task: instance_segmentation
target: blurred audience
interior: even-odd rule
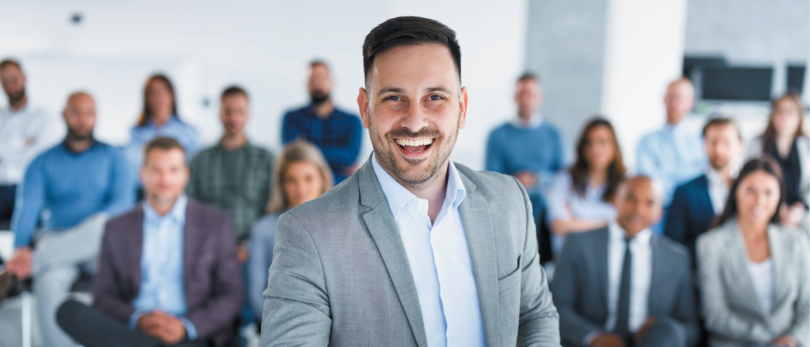
[[[803,130],[804,108],[800,95],[788,93],[773,102],[771,115],[765,132],[758,138],[750,142],[746,155],[748,159],[756,158],[764,154],[768,154],[777,161],[782,171],[785,188],[784,204],[780,208],[781,219],[784,224],[798,226],[803,222],[804,228],[810,228],[807,223],[808,217],[807,209],[810,204],[810,141]]]
[[[703,142],[699,133],[687,127],[682,121],[694,107],[694,87],[688,79],[683,78],[673,82],[668,86],[664,100],[667,115],[664,128],[647,135],[640,140],[637,149],[637,172],[650,177],[662,183],[665,190],[663,220],[666,220],[667,212],[676,187],[695,178],[705,171],[707,163]],[[663,233],[663,223],[657,223],[653,228],[656,233]]]
[[[72,300],[61,306],[57,315],[60,326],[80,343],[87,347],[128,346],[238,346],[236,318],[243,301],[243,289],[231,224],[227,214],[199,203],[183,194],[190,177],[183,148],[178,141],[165,137],[158,137],[146,144],[141,175],[145,193],[145,200],[131,212],[109,221],[106,226],[99,261],[99,267],[93,290],[93,308]]]
[[[515,176],[526,188],[532,201],[536,221],[546,206],[543,193],[552,183],[554,177],[565,165],[565,148],[561,133],[555,126],[544,120],[539,110],[543,102],[543,91],[539,78],[527,72],[516,81],[515,100],[518,112],[517,117],[512,121],[502,125],[492,131],[487,139],[485,170],[511,175]]]
[[[357,161],[360,151],[363,129],[359,116],[342,111],[336,107],[331,99],[331,93],[333,82],[328,65],[322,61],[315,61],[310,64],[307,85],[311,103],[307,106],[287,113],[283,116],[282,142],[286,145],[298,140],[304,140],[312,143],[320,149],[329,164],[334,176],[335,183],[339,183],[351,175],[357,168]]]
[[[276,223],[281,214],[302,204],[316,198],[332,188],[333,178],[327,162],[317,147],[305,142],[297,142],[285,148],[281,154],[274,168],[272,180],[273,184],[272,197],[267,210],[267,215],[258,220],[253,227],[251,233],[252,240],[250,251],[251,255],[248,262],[248,299],[258,327],[260,328],[265,298],[263,293],[268,283],[268,270],[272,262]]]
[[[243,264],[247,259],[247,249],[243,246],[249,238],[251,225],[264,213],[270,197],[273,156],[269,151],[251,144],[244,132],[244,128],[250,117],[249,98],[246,91],[236,86],[231,86],[223,91],[221,96],[220,119],[223,125],[224,133],[218,144],[196,154],[192,160],[190,168],[191,176],[186,192],[190,198],[216,207],[229,212],[237,239],[239,261]]]
[[[637,176],[626,181],[619,187],[616,198],[618,217],[606,227],[590,232],[569,235],[563,249],[551,287],[554,301],[560,315],[560,328],[563,346],[694,346],[698,340],[700,331],[692,287],[692,277],[685,248],[665,238],[653,234],[649,227],[662,215],[663,187],[646,176]]]
[[[156,74],[148,78],[144,88],[143,99],[143,109],[136,125],[131,131],[130,141],[126,148],[126,153],[132,167],[133,176],[138,177],[143,158],[142,159],[144,145],[156,137],[163,136],[176,139],[183,147],[189,161],[197,150],[198,145],[197,134],[193,127],[180,120],[177,111],[177,106],[175,90],[170,80],[164,75]],[[135,184],[138,189],[138,201],[142,198],[142,192],[139,184]]]
[[[54,318],[57,307],[65,300],[71,287],[82,271],[93,274],[105,223],[108,219],[131,208],[134,201],[130,172],[126,159],[119,149],[95,140],[93,134],[96,118],[96,110],[94,98],[87,93],[79,92],[69,96],[63,115],[68,131],[64,142],[38,155],[29,166],[17,193],[17,202],[11,228],[14,233],[16,251],[6,265],[9,272],[19,279],[25,279],[33,275],[37,315],[45,347],[72,346],[70,339],[59,329]],[[37,230],[37,224],[43,215],[41,230]]]
[[[609,222],[616,219],[616,210],[612,203],[619,185],[624,178],[626,169],[623,163],[621,150],[613,127],[610,122],[602,118],[596,118],[586,124],[576,145],[576,159],[572,167],[567,171],[557,175],[547,194],[548,202],[548,222],[553,233],[552,246],[554,254],[562,249],[565,235],[569,233],[575,233],[593,230],[607,226]]]
[[[778,163],[769,158],[751,160],[744,165],[731,188],[725,208],[711,231],[700,236],[697,241],[697,252],[703,312],[706,328],[710,333],[710,347],[755,346],[808,346],[810,342],[810,289],[808,285],[808,252],[807,235],[802,231],[779,225],[782,216],[778,210],[786,195]]]
[[[723,212],[729,193],[730,186],[737,174],[743,149],[742,139],[738,126],[729,118],[713,118],[704,126],[703,133],[706,154],[710,165],[706,173],[681,186],[676,189],[670,208],[665,227],[665,235],[689,248],[692,259],[694,259],[695,243],[699,235],[709,230],[716,216]]]
[[[57,135],[57,119],[37,105],[32,104],[26,92],[26,76],[23,72],[20,63],[14,60],[2,60],[0,64],[0,83],[6,95],[8,103],[7,108],[0,108],[0,221],[9,221],[13,212],[16,187],[22,181],[26,168],[36,155],[57,143],[61,135]],[[0,229],[7,227],[3,225]]]

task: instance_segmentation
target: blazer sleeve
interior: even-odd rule
[[[581,244],[579,235],[568,235],[560,255],[552,284],[552,292],[554,296],[554,302],[559,312],[561,331],[565,332],[563,336],[566,345],[581,345],[590,333],[601,331],[602,327],[598,326],[580,315],[575,307],[577,301],[578,285],[580,273],[578,264],[585,256],[581,251],[588,248]]]
[[[795,256],[798,272],[798,296],[794,306],[794,310],[795,314],[792,325],[787,334],[795,338],[801,346],[808,346],[810,343],[810,289],[809,285],[810,278],[808,266],[810,259],[808,259],[808,253],[810,250],[806,238],[802,237],[800,242],[797,243],[798,249]]]
[[[122,286],[125,282],[123,277],[116,265],[115,257],[116,251],[115,247],[117,242],[122,242],[115,239],[115,234],[109,222],[105,226],[105,231],[103,237],[92,291],[93,295],[93,306],[105,313],[123,322],[129,322],[130,318],[135,311],[130,302],[124,299],[124,293],[125,289]]]
[[[216,235],[217,251],[214,272],[212,276],[212,288],[205,303],[192,309],[187,313],[186,318],[193,323],[199,337],[208,337],[233,323],[243,305],[244,293],[241,268],[237,260],[235,239],[233,235],[230,219],[223,215],[215,227],[214,235]]]
[[[521,280],[520,314],[517,346],[559,346],[560,342],[559,325],[559,316],[553,302],[548,283],[548,279],[545,272],[539,263],[539,255],[536,234],[536,229],[529,197],[522,185],[517,179],[513,178],[515,183],[522,193],[526,211],[526,229],[523,236],[525,241],[522,257],[524,259]]]
[[[309,233],[300,221],[287,212],[280,217],[277,223],[274,251],[274,258],[269,270],[268,285],[265,295],[264,312],[262,327],[262,346],[325,346],[329,344],[331,328],[331,312],[324,274],[319,254]]]
[[[721,245],[714,245],[715,241],[722,239],[707,238],[711,233],[700,236],[698,240],[697,253],[700,285],[702,297],[702,304],[706,330],[711,334],[730,339],[755,343],[762,341],[769,341],[774,337],[768,328],[758,323],[743,319],[728,307],[725,290],[728,285],[735,286],[723,282],[721,256],[728,249]]]
[[[678,300],[673,317],[681,322],[686,332],[688,346],[696,346],[700,340],[701,329],[697,311],[697,305],[695,300],[692,273],[686,256],[678,262],[683,265],[682,275],[678,291],[679,295]]]

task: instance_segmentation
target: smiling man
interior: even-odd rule
[[[355,346],[559,346],[558,319],[539,260],[530,203],[523,187],[515,178],[493,173],[479,173],[449,161],[459,130],[466,126],[467,90],[461,87],[460,50],[453,31],[437,21],[416,17],[398,17],[382,23],[369,33],[363,46],[366,87],[360,89],[357,100],[364,125],[369,131],[375,153],[354,175],[328,193],[281,216],[277,226],[275,257],[270,270],[263,318],[262,345]]]

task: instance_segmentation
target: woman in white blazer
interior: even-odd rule
[[[716,227],[698,238],[697,249],[700,288],[706,329],[709,333],[710,347],[759,346],[807,346],[810,341],[810,299],[807,234],[803,230],[779,224],[781,216],[777,211],[784,198],[784,189],[778,164],[772,158],[761,158],[747,162],[732,186],[725,209],[716,222]]]
[[[747,159],[759,158],[764,154],[772,156],[780,165],[783,175],[786,191],[785,203],[780,208],[783,224],[796,226],[803,225],[805,229],[810,228],[808,224],[808,207],[810,207],[810,139],[806,136],[803,128],[804,108],[800,96],[795,94],[789,93],[775,100],[772,104],[772,113],[765,132],[750,143],[746,155]]]

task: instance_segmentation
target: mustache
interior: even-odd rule
[[[392,130],[385,134],[385,138],[389,140],[396,138],[424,138],[426,137],[440,139],[445,136],[438,130],[434,129],[423,128],[416,132],[413,132],[406,128],[400,128]]]

